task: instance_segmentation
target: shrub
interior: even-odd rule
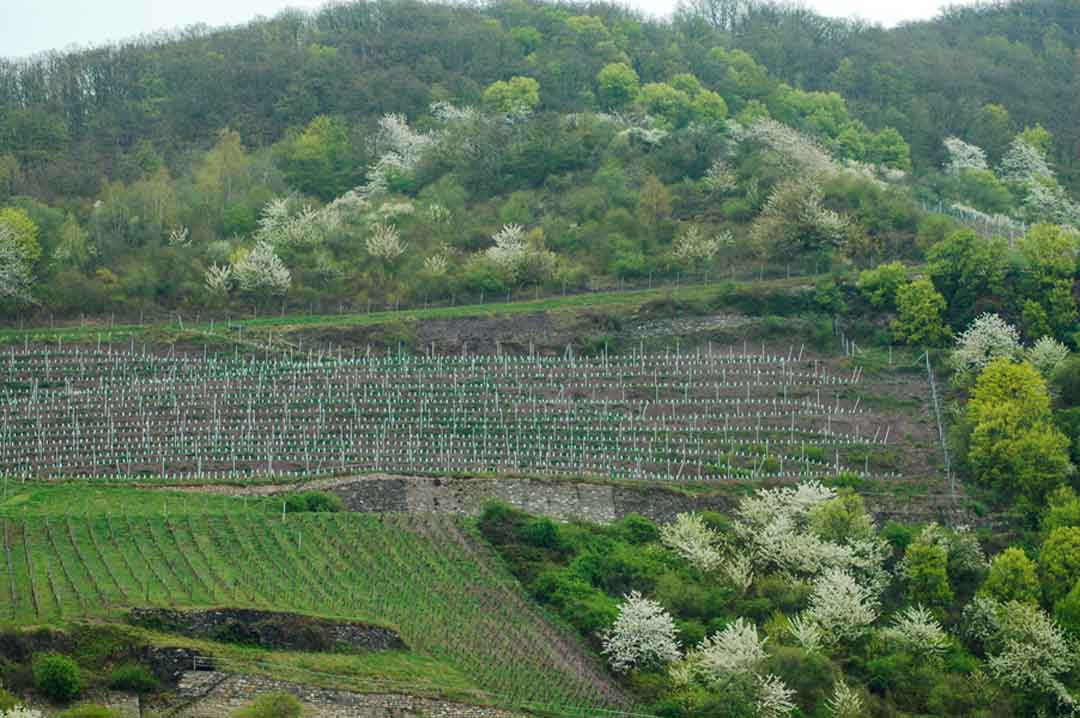
[[[249,705],[239,710],[234,713],[235,718],[299,718],[302,714],[302,705],[296,697],[288,693],[282,692],[261,694]]]
[[[45,654],[35,659],[33,665],[34,680],[36,689],[43,695],[53,700],[61,702],[67,702],[79,696],[82,690],[82,679],[77,665],[71,658],[57,654]]]
[[[139,693],[146,693],[151,692],[158,688],[159,683],[157,678],[147,667],[137,663],[127,663],[116,667],[111,672],[108,679],[108,684],[111,689]]]
[[[310,491],[292,494],[288,495],[285,500],[286,512],[293,513],[337,512],[343,510],[344,506],[342,500],[334,493]]]

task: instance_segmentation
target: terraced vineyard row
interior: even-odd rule
[[[521,593],[517,585],[492,564],[485,550],[448,517],[339,514],[297,514],[284,521],[261,511],[207,514],[183,513],[169,517],[138,515],[29,516],[1,518],[4,550],[0,615],[21,624],[85,617],[115,617],[131,606],[220,606],[257,607],[387,623],[395,625],[410,648],[448,663],[492,695],[507,700],[596,708],[624,708],[623,699],[573,637],[552,625]]]
[[[861,407],[859,370],[837,375],[801,352],[778,355],[712,351],[693,354],[639,354],[597,358],[476,356],[454,357],[393,356],[302,361],[167,357],[127,352],[50,351],[31,348],[0,353],[0,471],[16,477],[157,475],[175,478],[386,471],[400,473],[511,472],[563,477],[591,476],[643,479],[807,478],[847,471],[880,477],[895,476],[895,468],[876,459],[890,439],[891,424]]]

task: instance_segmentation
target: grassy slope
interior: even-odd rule
[[[705,300],[714,296],[720,283],[655,289],[601,292],[550,297],[533,300],[361,313],[270,316],[255,319],[233,320],[228,323],[233,326],[243,326],[245,332],[263,333],[270,331],[278,333],[300,328],[362,327],[403,321],[508,316],[563,310],[577,310],[593,308],[635,308],[657,300],[675,298],[681,301]],[[90,342],[100,337],[102,341],[118,341],[132,339],[152,341],[194,339],[211,334],[209,322],[183,322],[183,330],[176,320],[167,325],[110,324],[100,320],[77,324],[68,324],[54,327],[0,328],[0,343],[54,340]],[[815,283],[820,277],[800,277],[790,279],[727,283],[737,289],[778,289]],[[216,322],[213,336],[222,337],[222,322]]]
[[[490,556],[450,519],[344,514],[295,514],[282,521],[277,501],[82,486],[11,486],[0,510],[5,555],[0,561],[0,618],[22,625],[118,617],[130,606],[248,606],[386,623],[396,627],[412,651],[358,656],[282,653],[190,643],[239,665],[266,671],[317,672],[323,682],[352,688],[370,682],[369,690],[405,683],[413,691],[501,703],[523,701],[592,707],[618,704],[607,684],[573,640],[566,639],[520,593],[519,587],[490,562]]]

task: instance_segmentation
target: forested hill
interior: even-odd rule
[[[1075,2],[1026,2],[946,11],[939,19],[889,30],[767,2],[687,0],[670,19],[650,20],[613,5],[510,1],[479,5],[377,0],[331,4],[312,14],[294,11],[229,29],[196,28],[111,46],[0,64],[0,313],[27,316],[251,309],[254,304],[388,306],[500,296],[523,288],[551,292],[737,269],[760,276],[866,267],[890,260],[917,261],[952,229],[925,208],[943,210],[970,226],[1015,238],[1035,222],[1080,225],[1080,207],[1069,195],[1077,176],[1077,129],[1068,108],[1078,105]]]

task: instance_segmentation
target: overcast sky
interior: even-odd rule
[[[20,57],[50,49],[63,49],[73,45],[93,45],[164,29],[171,29],[201,23],[216,25],[241,23],[259,15],[270,16],[286,7],[314,8],[322,4],[324,0],[95,0],[0,0],[0,57]],[[803,0],[810,6],[827,15],[842,16],[855,15],[888,25],[910,19],[922,19],[935,16],[940,0],[908,0],[904,2],[876,0]],[[652,14],[668,14],[674,7],[676,0],[624,0]]]

